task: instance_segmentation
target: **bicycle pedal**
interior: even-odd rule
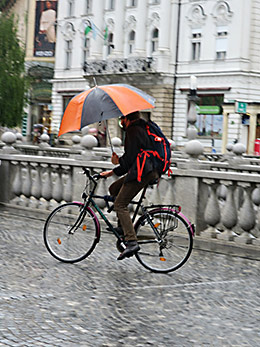
[[[110,208],[109,207],[107,211],[108,213],[112,212],[113,208],[114,210],[114,205],[113,204]]]

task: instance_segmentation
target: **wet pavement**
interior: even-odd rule
[[[134,257],[120,262],[116,260],[118,253],[113,235],[103,233],[100,242],[90,257],[78,264],[66,264],[56,261],[45,249],[42,236],[43,218],[17,216],[15,211],[0,211],[0,266],[0,346],[104,346],[255,346],[260,347],[260,301],[259,296],[260,262],[252,260],[202,251],[194,249],[187,263],[180,269],[168,275],[151,273],[140,265]]]

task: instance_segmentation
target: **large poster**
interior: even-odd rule
[[[56,30],[56,24],[57,4],[57,0],[47,1],[36,1],[35,27],[34,50],[34,56],[39,57],[55,57]]]

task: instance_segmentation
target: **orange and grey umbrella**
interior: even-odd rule
[[[91,124],[113,118],[121,117],[133,112],[147,109],[154,108],[155,99],[144,92],[132,86],[125,84],[112,84],[110,85],[96,86],[75,96],[69,103],[66,109],[62,119],[58,136],[71,131],[79,130],[88,125]]]

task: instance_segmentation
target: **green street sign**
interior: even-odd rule
[[[235,105],[235,112],[238,113],[242,113],[242,114],[246,113],[247,108],[247,104],[248,103],[244,102],[237,101]]]
[[[206,106],[201,106],[197,105],[196,108],[197,113],[199,114],[212,115],[210,114],[214,115],[214,114],[216,115],[221,114],[221,110],[222,111],[220,106],[210,106],[212,105]]]

